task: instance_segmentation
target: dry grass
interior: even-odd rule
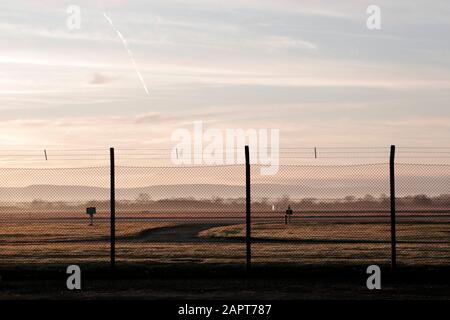
[[[207,263],[211,262],[218,263],[243,263],[245,258],[245,247],[240,244],[224,244],[217,245],[209,243],[192,243],[188,244],[172,243],[152,243],[130,242],[118,242],[116,245],[116,260],[121,263]],[[109,244],[104,242],[94,242],[92,243],[63,243],[7,245],[0,245],[0,265],[23,264],[68,264],[75,263],[109,263]]]
[[[0,223],[0,244],[7,243],[25,243],[48,242],[80,241],[93,240],[93,241],[109,237],[110,231],[110,227],[109,222],[102,221],[94,222],[94,226],[90,226],[87,222],[72,221],[70,222],[44,222],[40,223],[32,222]],[[136,235],[145,230],[173,225],[173,223],[159,222],[121,222],[116,222],[116,236],[120,237]]]
[[[252,237],[260,239],[277,240],[310,241],[329,241],[343,242],[347,241],[356,242],[375,242],[390,241],[390,225],[387,223],[355,223],[305,222],[301,223],[298,222],[287,225],[283,224],[263,223],[256,223],[252,225]],[[450,225],[442,223],[399,223],[397,226],[397,238],[399,242],[415,242],[419,241],[438,242],[445,242],[449,241],[450,231]],[[201,237],[225,238],[240,238],[245,237],[245,224],[212,228],[199,233]]]
[[[390,264],[390,244],[335,244],[331,243],[321,244],[254,243],[252,247],[252,259],[255,264],[262,263],[314,265],[345,265]],[[191,243],[187,244],[171,243],[142,243],[131,242],[127,243],[118,243],[116,247],[117,262],[130,264],[137,263],[198,264],[216,263],[245,265],[245,243],[222,243],[218,244],[206,243]],[[38,265],[99,263],[109,264],[109,244],[97,242],[95,243],[63,243],[31,245],[1,245],[1,265],[33,264]],[[398,260],[399,264],[418,265],[447,265],[450,258],[450,244],[398,244]]]
[[[386,223],[343,223],[321,222],[304,222],[286,225],[284,224],[256,223],[252,225],[252,237],[260,241],[252,244],[252,261],[263,263],[296,263],[317,265],[338,264],[365,264],[369,263],[390,264],[390,225]],[[450,225],[442,223],[398,223],[397,228],[397,256],[400,264],[419,265],[447,265],[450,260]],[[202,237],[225,238],[245,238],[245,224],[212,228],[198,234]],[[278,243],[261,242],[261,240],[284,240]]]
[[[252,258],[255,264],[261,263],[326,265],[339,264],[388,264],[390,256],[389,225],[381,223],[317,223],[310,222],[289,225],[279,224],[253,224],[253,237],[261,239],[282,239],[286,242],[257,242],[252,245]],[[98,263],[109,263],[109,243],[101,239],[109,234],[109,223],[97,223],[92,227],[85,223],[68,222],[66,223],[45,223],[32,225],[24,223],[16,224],[1,224],[0,229],[0,265],[40,265]],[[124,240],[118,239],[116,246],[117,258],[118,263],[136,263],[205,264],[210,263],[245,264],[245,243],[233,242],[158,243]],[[400,264],[429,265],[447,265],[450,258],[450,226],[443,224],[411,224],[398,224],[398,260]],[[172,225],[171,223],[129,222],[117,222],[117,236],[135,236],[144,230]],[[228,238],[243,237],[245,229],[242,224],[208,229],[199,234],[203,237],[223,237]],[[375,239],[380,242],[362,242]]]

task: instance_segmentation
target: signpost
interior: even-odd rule
[[[89,215],[90,219],[90,226],[94,225],[93,224],[93,217],[96,213],[96,207],[89,207],[87,208],[86,209],[86,213]]]

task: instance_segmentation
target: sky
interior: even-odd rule
[[[0,5],[0,146],[6,148],[58,146],[80,148],[118,146],[130,148],[172,146],[171,135],[178,128],[192,128],[193,121],[203,121],[209,128],[228,129],[232,128],[280,129],[280,146],[388,146],[392,144],[408,146],[447,146],[450,134],[450,2],[446,0],[370,0],[325,1],[281,0],[152,0],[77,1],[35,0],[1,0]],[[381,8],[381,30],[369,30],[366,25],[368,6],[374,4]],[[80,29],[70,30],[67,26],[69,5],[79,6],[81,15]],[[128,44],[128,53],[116,29]],[[104,14],[112,20],[113,28]]]

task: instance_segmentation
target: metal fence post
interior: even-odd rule
[[[397,262],[396,259],[396,206],[395,183],[395,153],[396,149],[395,145],[392,144],[390,154],[390,189],[391,221],[391,263],[392,269],[396,269]]]
[[[115,235],[115,161],[114,148],[110,148],[110,255],[111,271],[115,271],[115,240],[116,242]]]
[[[247,270],[250,270],[251,266],[251,193],[250,186],[251,188],[250,163],[249,146],[245,146],[246,171],[246,260]]]

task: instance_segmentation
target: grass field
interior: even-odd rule
[[[96,222],[91,226],[86,222],[79,221],[67,222],[46,222],[44,219],[41,223],[31,222],[0,223],[0,243],[28,243],[53,242],[95,241],[109,237],[110,229],[109,223],[104,221]],[[122,222],[116,224],[116,236],[121,237],[132,236],[136,236],[141,232],[145,230],[173,225],[173,223],[159,222],[144,222]]]
[[[252,237],[256,239],[273,240],[310,241],[325,242],[329,241],[336,242],[377,242],[390,241],[390,224],[386,223],[348,223],[313,221],[315,222],[297,222],[286,225],[277,223],[254,223],[252,226]],[[450,242],[450,225],[447,223],[397,223],[397,240],[400,242],[418,242],[422,241],[431,242]],[[216,237],[234,238],[245,237],[245,225],[235,225],[212,228],[201,232],[199,236],[206,237]]]
[[[252,235],[255,241],[252,247],[252,260],[257,264],[338,265],[390,264],[390,229],[387,223],[341,223],[324,221],[295,223],[289,225],[269,223],[256,223],[252,225]],[[116,228],[117,240],[116,248],[117,262],[125,264],[230,264],[243,265],[245,261],[245,245],[243,241],[246,225],[238,224],[219,226],[205,225],[200,228],[188,226],[183,233],[190,230],[192,234],[178,234],[176,227],[181,225],[170,222],[129,222],[119,221]],[[79,263],[109,263],[109,224],[105,222],[98,222],[91,226],[84,222],[9,223],[0,223],[0,265],[53,265]],[[443,223],[399,223],[397,227],[398,241],[398,260],[400,264],[413,265],[447,265],[450,261],[450,225]],[[155,232],[159,230],[158,238]]]

